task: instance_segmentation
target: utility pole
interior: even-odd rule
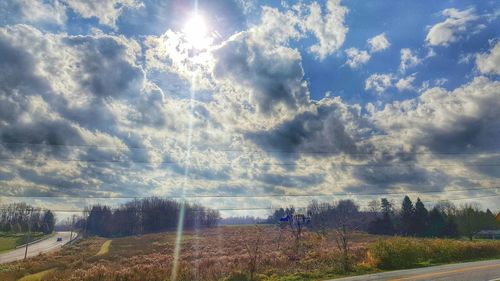
[[[26,259],[27,258],[28,248],[29,243],[31,238],[31,224],[33,208],[29,209],[28,207],[29,216],[28,219],[28,235],[26,243],[24,259]]]

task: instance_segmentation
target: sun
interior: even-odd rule
[[[212,42],[211,38],[207,34],[208,27],[204,19],[200,14],[196,13],[189,18],[185,24],[183,31],[187,41],[192,47],[199,49],[205,48],[209,46]]]

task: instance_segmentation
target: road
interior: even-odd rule
[[[70,241],[70,232],[57,232],[54,236],[48,237],[50,238],[35,243],[28,246],[28,257],[36,256],[38,254],[57,250]],[[0,254],[0,264],[6,263],[18,260],[23,260],[25,252],[25,246],[5,253]],[[62,241],[57,242],[57,237],[63,237]],[[75,238],[75,232],[72,237]]]
[[[451,281],[487,281],[500,280],[500,259],[496,260],[463,263],[429,267],[423,268],[393,271],[352,277],[347,278],[335,279],[335,281],[373,281],[377,280],[400,281],[428,280]]]

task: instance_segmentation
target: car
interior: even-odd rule
[[[57,240],[57,242],[60,242],[64,239],[62,237],[58,237]]]

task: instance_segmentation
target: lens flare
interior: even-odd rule
[[[191,16],[186,23],[184,27],[183,32],[188,43],[193,47],[199,49],[205,48],[209,46],[212,42],[211,38],[207,35],[207,25],[204,19],[200,14],[196,13]]]

